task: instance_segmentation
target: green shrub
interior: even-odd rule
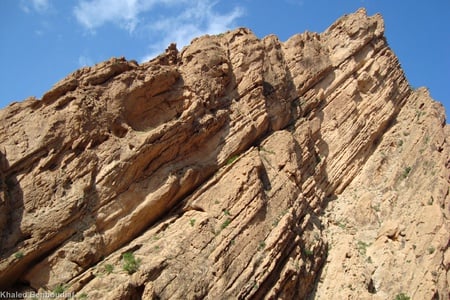
[[[62,284],[57,285],[53,290],[53,293],[57,295],[59,295],[65,292],[66,288],[66,286]]]
[[[426,115],[426,112],[421,110],[417,110],[416,108],[416,120],[419,121],[420,117]]]
[[[223,223],[222,222],[221,229],[225,229],[231,222],[231,219],[227,218]]]
[[[337,225],[342,229],[345,230],[347,226],[345,222],[346,221],[338,221]]]
[[[24,256],[23,252],[19,251],[15,253],[14,256],[16,259],[20,259],[24,257]]]
[[[275,152],[271,150],[269,150],[261,146],[259,146],[259,151],[267,152],[267,153],[271,154],[275,154]]]
[[[380,203],[377,204],[372,206],[372,207],[376,212],[380,212],[381,208],[380,207]]]
[[[313,250],[305,248],[304,250],[304,254],[309,257],[312,256],[313,256],[314,253]]]
[[[395,297],[395,300],[410,300],[410,297],[403,293],[399,293],[401,294],[397,294]]]
[[[113,272],[114,268],[115,267],[111,264],[106,264],[104,267],[104,269],[107,274],[111,274]]]
[[[130,275],[136,272],[139,268],[141,261],[140,259],[136,259],[133,253],[131,252],[127,252],[122,255],[123,265],[123,269]]]
[[[235,155],[231,157],[227,160],[226,164],[229,165],[235,162],[239,157],[239,155]]]
[[[197,220],[194,219],[190,219],[189,222],[192,227],[195,225],[195,221]]]
[[[259,251],[263,250],[266,246],[266,245],[265,241],[261,240],[263,241],[260,241],[258,247],[258,251]]]
[[[412,168],[408,166],[409,167],[405,167],[403,172],[402,175],[402,176],[404,179],[407,178],[410,173]]]
[[[370,245],[362,241],[358,241],[357,246],[358,250],[361,255],[366,255],[367,249],[367,247]]]

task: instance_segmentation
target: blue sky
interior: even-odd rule
[[[1,0],[0,5],[0,83],[0,107],[31,96],[39,98],[58,81],[82,66],[91,65],[110,58],[123,56],[142,62],[161,52],[172,42],[176,42],[180,49],[195,37],[207,33],[214,34],[238,27],[248,27],[259,37],[274,33],[283,41],[295,34],[306,30],[322,32],[338,18],[344,14],[352,13],[361,7],[366,7],[369,15],[380,13],[384,16],[387,40],[397,55],[413,88],[426,85],[435,99],[443,103],[450,112],[450,0],[416,1],[369,0],[287,0],[271,1],[257,0],[225,1],[201,0]]]

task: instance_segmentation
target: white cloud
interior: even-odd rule
[[[38,11],[44,11],[48,9],[49,7],[49,0],[32,0],[33,7]]]
[[[93,30],[107,23],[114,23],[131,32],[135,29],[139,22],[139,15],[152,9],[156,5],[167,5],[188,2],[185,0],[115,0],[81,0],[74,9],[75,16],[79,23],[89,30]]]
[[[48,0],[29,0],[27,1],[23,0],[19,3],[21,8],[24,12],[29,13],[33,10],[34,10],[40,13],[47,12],[50,7],[50,1]]]
[[[157,42],[153,43],[149,48],[149,52],[140,61],[146,61],[161,53],[170,43],[175,42],[179,49],[184,46],[189,44],[191,40],[195,37],[206,34],[215,34],[223,32],[233,27],[236,20],[244,14],[243,8],[235,7],[232,11],[225,13],[220,13],[214,9],[215,3],[211,1],[199,0],[197,1],[191,1],[190,4],[186,4],[182,13],[178,15],[166,16],[160,19],[149,26],[149,35],[153,37]],[[161,33],[157,35],[154,33]]]
[[[112,22],[117,23],[125,28],[132,31],[137,23],[137,17],[141,10],[146,8],[146,2],[142,3],[142,1],[134,0],[113,1],[107,0],[96,0],[92,1],[80,1],[78,5],[74,8],[74,13],[78,22],[86,28],[92,30],[105,24],[105,23]]]
[[[93,65],[93,60],[89,57],[84,55],[80,55],[78,59],[78,63],[80,67],[90,66]]]
[[[218,11],[215,6],[218,1],[210,0],[120,0],[115,1],[107,0],[80,0],[74,11],[77,21],[88,30],[92,31],[108,23],[112,23],[132,33],[137,29],[145,34],[151,41],[148,52],[142,60],[147,60],[162,52],[171,42],[175,42],[179,48],[188,44],[194,37],[205,34],[216,34],[230,29],[238,18],[243,15],[243,10],[239,7],[235,7],[231,11],[223,13]]]

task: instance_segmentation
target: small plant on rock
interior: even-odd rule
[[[235,155],[231,157],[227,160],[226,165],[230,165],[236,161],[239,157],[239,155]]]
[[[367,249],[367,247],[370,245],[362,241],[358,241],[357,246],[358,250],[361,255],[366,255]]]
[[[265,241],[260,241],[258,247],[258,251],[259,251],[263,250],[266,246],[266,245]]]
[[[225,229],[231,222],[231,219],[227,218],[223,223],[222,222],[221,229]]]
[[[314,253],[313,250],[305,248],[304,250],[304,254],[309,257],[313,256]]]
[[[410,173],[412,168],[408,166],[409,167],[405,167],[403,172],[402,174],[402,178],[406,179]]]
[[[114,266],[111,264],[106,264],[104,267],[104,269],[106,273],[107,274],[111,274],[113,271],[114,270]]]
[[[56,288],[53,289],[53,293],[57,295],[59,295],[65,292],[66,288],[66,286],[62,284],[60,284],[54,287]]]
[[[398,294],[396,295],[394,300],[410,300],[410,297],[403,293]]]
[[[20,259],[24,257],[24,256],[23,252],[19,251],[15,253],[14,256],[16,259]]]
[[[338,221],[337,225],[342,229],[345,230],[347,226],[345,221]]]
[[[270,154],[275,154],[275,152],[271,150],[269,150],[263,147],[264,146],[260,146],[258,147],[259,151],[261,151],[266,152]]]
[[[123,265],[123,269],[130,275],[136,272],[139,268],[141,261],[140,259],[136,259],[133,253],[131,252],[127,252],[122,255]]]

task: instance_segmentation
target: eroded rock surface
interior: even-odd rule
[[[305,32],[281,43],[274,35],[259,39],[244,27],[221,35],[199,37],[179,52],[172,44],[164,54],[142,65],[120,58],[78,70],[60,82],[40,100],[32,98],[0,110],[0,219],[1,239],[0,284],[3,289],[74,292],[78,298],[103,299],[384,299],[403,294],[416,299],[449,299],[450,274],[449,227],[449,131],[442,106],[431,99],[426,89],[412,90],[384,36],[384,25],[380,15],[368,17],[363,9],[343,17],[321,34]]]

